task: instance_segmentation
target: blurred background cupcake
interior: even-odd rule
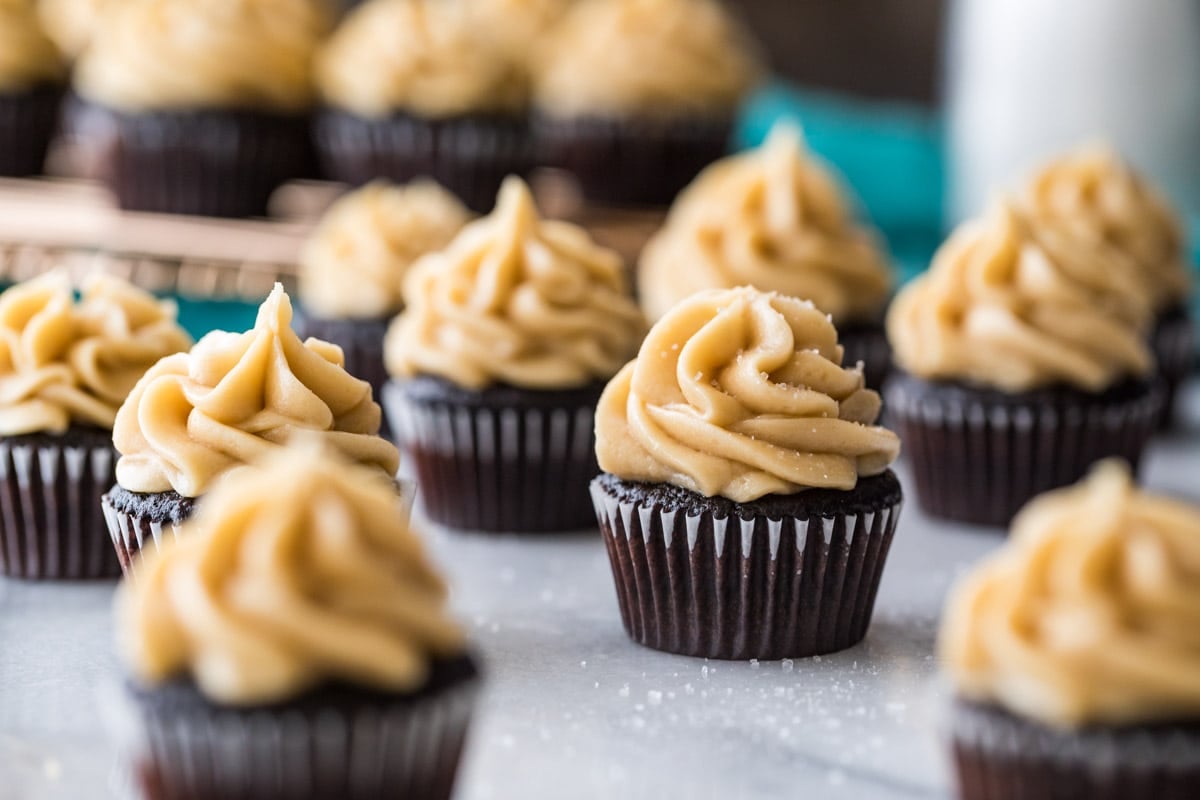
[[[76,65],[74,89],[91,106],[89,131],[97,136],[104,177],[124,209],[232,217],[264,215],[273,191],[289,179],[312,176],[315,167],[309,126],[313,92],[311,72],[314,51],[329,22],[321,4],[303,0],[124,0],[109,7]]]
[[[759,149],[725,159],[707,168],[675,201],[665,227],[645,246],[638,268],[639,300],[649,319],[658,320],[682,299],[703,290],[747,286],[810,300],[837,323],[847,365],[864,362],[869,386],[880,387],[891,358],[883,327],[883,315],[894,280],[883,246],[874,232],[856,223],[843,198],[845,189],[821,162],[805,150],[799,130],[782,122]]]
[[[419,182],[401,186],[378,180],[341,198],[329,209],[304,248],[299,265],[299,293],[302,313],[297,314],[293,324],[301,340],[312,336],[342,347],[346,371],[369,382],[377,396],[386,380],[382,345],[389,321],[403,308],[402,286],[409,267],[420,257],[447,245],[472,215],[454,196],[433,182]]]
[[[508,16],[494,13],[485,19],[474,0],[371,0],[350,13],[324,47],[317,66],[317,79],[325,107],[317,122],[317,141],[324,170],[330,177],[357,186],[380,176],[402,183],[421,176],[435,179],[476,211],[488,211],[506,174],[526,174],[533,154],[528,139],[525,114],[528,100],[528,82],[524,68],[514,55],[511,41],[483,24],[502,25]]]
[[[574,175],[589,203],[614,206],[666,206],[699,171],[728,152],[736,114],[763,72],[756,43],[741,22],[719,0],[579,0],[539,46],[533,69],[536,142],[545,161]]]
[[[43,29],[33,0],[0,0],[0,175],[20,177],[42,173],[48,147],[56,127],[66,79],[66,64],[61,52]]]

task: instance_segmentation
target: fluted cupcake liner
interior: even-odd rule
[[[1114,456],[1126,460],[1136,472],[1143,452],[1157,426],[1163,402],[1163,388],[1157,381],[1132,381],[1096,395],[1059,387],[1016,395],[923,380],[896,371],[885,386],[884,399],[888,424],[899,434],[912,465],[919,503],[927,513],[942,518],[981,525],[1006,526],[1025,503],[1043,492],[1077,483],[1095,462]]]
[[[338,345],[344,352],[346,372],[370,383],[376,401],[380,399],[383,385],[387,382],[388,377],[384,363],[383,342],[391,317],[356,319],[327,319],[300,309],[294,316],[293,326],[297,334],[302,340],[312,337]],[[390,430],[385,417],[380,435],[390,439]]]
[[[115,452],[102,431],[98,442],[82,445],[55,441],[55,436],[33,435],[0,439],[0,573],[10,576],[35,579],[106,579],[120,576],[120,566],[108,544],[99,507],[100,497],[114,480]]]
[[[584,402],[567,402],[580,399],[581,392],[565,392],[562,406],[471,405],[421,396],[392,381],[384,387],[383,398],[394,436],[413,464],[426,515],[436,523],[462,530],[499,533],[550,533],[575,531],[594,526],[588,503],[588,482],[598,471],[594,450],[594,412],[596,397],[587,392]]]
[[[892,353],[882,324],[850,323],[839,327],[839,338],[844,350],[843,364],[851,367],[861,361],[864,366],[864,374],[868,387],[878,390],[882,387],[890,370]]]
[[[1090,728],[1077,731],[1056,730],[996,708],[958,700],[952,710],[950,729],[960,797],[964,800],[1065,800],[1077,798],[1092,800],[1189,800],[1196,797],[1200,783],[1200,726],[1163,724],[1116,728]]]
[[[1152,349],[1155,355],[1159,371],[1166,384],[1166,394],[1161,420],[1161,427],[1168,427],[1174,420],[1175,401],[1179,388],[1190,375],[1196,364],[1196,351],[1197,345],[1196,330],[1186,305],[1182,305],[1160,316],[1152,336]]]
[[[308,116],[236,110],[162,110],[144,113],[124,112],[94,104],[83,113],[93,117],[93,127],[106,133],[101,153],[103,177],[117,197],[120,207],[130,210],[223,217],[250,217],[266,215],[270,195],[287,180],[313,176],[315,159]],[[99,121],[106,114],[107,124]]]
[[[434,119],[399,113],[384,118],[367,118],[329,108],[318,116],[316,127],[316,143],[324,171],[334,179],[357,186],[379,177],[405,183],[421,177],[433,179],[455,194],[472,210],[485,214],[493,208],[501,183],[510,174],[525,176],[530,170],[533,151],[526,122],[522,117],[479,115]]]
[[[631,639],[648,647],[682,655],[736,660],[797,658],[839,651],[862,641],[868,629],[886,558],[893,538],[902,503],[898,481],[889,472],[866,501],[846,504],[840,513],[827,506],[822,514],[803,517],[748,511],[752,516],[721,514],[700,500],[692,507],[665,504],[652,493],[640,496],[629,484],[606,474],[591,484],[593,502],[611,563],[622,620]]]
[[[733,130],[732,120],[717,118],[684,118],[668,120],[591,117],[561,118],[543,114],[536,116],[533,125],[534,142],[549,165],[574,174],[585,198],[593,204],[617,206],[669,206],[678,194],[707,166],[726,155]]]
[[[0,93],[0,176],[20,177],[43,173],[47,152],[58,123],[61,103],[64,93],[62,88],[57,86],[45,86],[34,89]]]
[[[360,690],[319,690],[313,698],[260,709],[221,708],[198,699],[172,705],[170,699],[145,695],[128,687],[108,686],[105,699],[108,722],[115,735],[119,757],[142,796],[151,798],[245,800],[376,800],[387,797],[438,800],[450,798],[478,692],[479,679],[473,671],[450,685],[395,700]]]

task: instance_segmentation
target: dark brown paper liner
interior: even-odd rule
[[[1124,458],[1136,471],[1145,447],[1155,431],[1163,401],[1162,386],[1156,382],[1129,382],[1098,396],[1059,387],[1017,395],[944,383],[928,382],[894,370],[883,392],[888,425],[899,434],[912,467],[920,507],[932,516],[981,525],[1005,526],[1030,499],[1044,492],[1072,484],[1083,478],[1092,464],[1109,457]]]
[[[175,705],[126,687],[108,686],[104,698],[106,716],[116,738],[120,762],[130,773],[129,782],[138,785],[144,798],[178,800],[377,800],[381,798],[411,798],[415,800],[445,800],[451,797],[480,683],[475,672],[446,686],[393,701],[362,690],[316,690],[315,697],[261,709],[224,708],[200,702],[186,702]]]
[[[1181,305],[1160,316],[1152,336],[1152,349],[1155,355],[1159,371],[1166,384],[1166,397],[1160,427],[1168,427],[1174,422],[1176,399],[1179,388],[1190,375],[1195,366],[1197,342],[1195,327],[1186,305]]]
[[[302,310],[294,315],[293,326],[297,334],[302,340],[312,337],[337,345],[342,348],[345,359],[345,369],[352,375],[370,383],[376,402],[380,399],[383,385],[387,382],[388,378],[384,363],[383,341],[390,322],[390,317],[359,319],[331,319],[321,318]],[[385,418],[379,435],[390,438],[390,427]]]
[[[964,800],[1146,800],[1191,800],[1200,795],[1200,725],[1158,725],[1123,728],[1093,728],[1076,731],[1058,731],[995,708],[958,700],[952,712],[951,739],[960,797]]]
[[[104,138],[98,154],[104,178],[117,197],[120,207],[129,210],[222,217],[250,217],[266,215],[270,194],[288,180],[312,176],[314,159],[309,116],[233,110],[202,110],[156,111],[142,114],[118,111],[93,104],[89,109],[77,109]]]
[[[485,213],[493,209],[501,182],[510,174],[526,175],[531,167],[532,149],[526,122],[523,117],[489,116],[483,115],[430,119],[399,113],[379,119],[361,117],[345,112],[331,109],[320,113],[316,128],[316,141],[323,169],[331,178],[357,186],[381,177],[402,183],[423,177],[433,179],[455,194],[473,211]]]
[[[693,508],[671,508],[647,499],[639,501],[623,498],[615,488],[624,482],[604,475],[591,483],[593,503],[610,557],[622,620],[631,639],[650,648],[689,656],[739,660],[797,658],[839,651],[860,642],[867,632],[883,570],[901,508],[899,488],[878,506],[827,516],[770,518],[766,515],[720,517],[701,504]]]
[[[574,175],[585,198],[591,203],[603,206],[669,206],[678,194],[707,166],[726,155],[732,133],[732,119],[708,119],[646,120],[592,117],[566,118],[538,115],[533,123],[534,139],[546,166],[558,167]]]
[[[52,437],[41,437],[38,444],[22,443],[19,436],[0,441],[0,574],[16,577],[38,579],[108,579],[120,576],[119,565],[108,544],[99,507],[100,497],[113,481],[116,454],[111,445],[85,446],[45,443]]]
[[[549,393],[537,393],[540,404],[518,405],[468,404],[450,395],[445,399],[419,397],[404,384],[393,381],[384,386],[383,399],[395,439],[413,464],[426,515],[435,522],[455,529],[495,533],[549,533],[578,531],[595,525],[588,503],[588,482],[598,471],[594,450],[594,411],[599,389],[578,403],[555,406]],[[581,392],[566,392],[564,398],[579,396]]]
[[[103,514],[113,548],[118,558],[121,572],[127,576],[131,574],[135,563],[142,550],[148,547],[158,547],[169,538],[174,538],[179,534],[182,524],[176,524],[169,521],[155,521],[146,516],[132,514],[126,511],[115,509],[106,493],[100,500]]]
[[[48,149],[58,123],[60,108],[64,92],[61,87],[47,86],[25,91],[0,93],[0,175],[11,177],[23,177],[42,173]]]
[[[851,366],[863,362],[866,382],[869,387],[877,390],[882,387],[890,370],[891,362],[891,349],[882,324],[858,323],[849,323],[839,326],[839,339],[844,349],[843,365]]]

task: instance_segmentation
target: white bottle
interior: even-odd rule
[[[1089,140],[1105,139],[1150,176],[1190,215],[1200,215],[1200,3],[1193,0],[955,0],[948,27],[947,58],[948,163],[947,224],[977,214],[997,191],[1010,188],[1042,160]]]

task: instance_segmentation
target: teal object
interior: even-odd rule
[[[179,310],[179,322],[195,340],[213,330],[221,330],[240,332],[250,329],[254,325],[258,304],[232,300],[206,300],[181,297],[175,297]]]
[[[939,113],[910,104],[868,101],[776,82],[755,95],[744,109],[736,137],[739,147],[758,146],[776,122],[784,118],[800,124],[810,148],[841,173],[860,201],[862,214],[882,232],[905,279],[924,269],[941,240],[944,173],[941,121]]]

